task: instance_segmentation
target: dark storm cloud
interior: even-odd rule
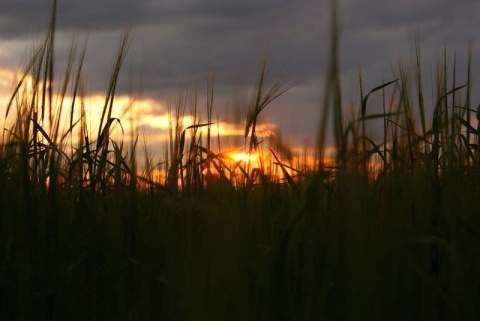
[[[69,0],[59,0],[58,5],[58,29],[74,29],[78,31],[99,31],[131,25],[135,27],[150,23],[163,24],[175,24],[185,19],[198,17],[211,18],[220,18],[226,20],[242,20],[250,23],[260,19],[268,21],[278,10],[288,5],[288,1],[265,1],[261,2],[255,1],[166,1],[140,0],[87,0],[83,1]],[[51,9],[52,1],[48,0],[3,0],[0,5],[0,19],[2,26],[0,33],[3,37],[10,37],[27,32],[38,32],[40,26],[46,26]]]
[[[374,83],[380,81],[383,76],[391,74],[391,65],[396,65],[399,58],[408,63],[410,52],[410,44],[414,33],[418,31],[420,38],[420,45],[425,66],[430,65],[437,57],[441,56],[444,46],[460,51],[466,51],[470,42],[474,44],[478,41],[477,31],[480,26],[476,13],[480,12],[480,2],[473,0],[450,1],[434,0],[421,1],[409,0],[387,1],[368,0],[362,1],[346,0],[341,2],[341,18],[342,26],[341,40],[342,70],[346,73],[355,74],[359,63],[361,64],[366,78],[375,78]],[[473,54],[477,57],[475,50]]]
[[[147,1],[111,0],[81,1],[68,0],[60,0],[57,7],[58,21],[58,28],[61,30],[65,29],[79,31],[98,31],[119,28],[130,25],[141,23],[146,11],[145,5]],[[6,38],[10,38],[27,33],[34,34],[39,32],[43,32],[48,23],[51,11],[52,1],[48,0],[2,0],[0,7],[0,37]]]
[[[299,2],[285,1],[220,1],[216,0],[198,1],[131,1],[107,0],[89,1],[61,0],[58,4],[58,20],[57,29],[62,32],[88,33],[90,38],[89,50],[95,52],[95,57],[99,58],[98,52],[115,49],[111,34],[95,37],[99,33],[117,30],[119,33],[124,26],[131,26],[134,33],[132,51],[138,52],[139,56],[132,57],[132,63],[143,64],[150,79],[144,83],[153,88],[164,87],[168,81],[173,87],[172,76],[177,82],[180,75],[197,79],[204,77],[209,65],[215,66],[220,73],[228,69],[234,73],[236,68],[251,73],[256,71],[265,49],[269,48],[272,59],[277,64],[305,81],[319,72],[317,67],[312,66],[312,62],[319,59],[322,40],[321,26],[325,24],[327,13],[324,7],[316,5],[316,1],[308,0]],[[47,24],[50,8],[50,1],[4,0],[0,12],[0,37],[9,38],[20,35],[44,31]],[[92,63],[105,64],[98,59]]]
[[[385,48],[370,48],[367,44],[363,46],[365,50],[376,49],[390,54],[389,48],[398,49],[398,45],[403,45],[404,38],[409,36],[410,31],[418,29],[422,38],[422,44],[435,50],[440,50],[444,44],[455,46],[463,46],[470,41],[475,41],[477,37],[477,31],[479,24],[477,14],[480,10],[480,2],[473,0],[450,1],[444,0],[432,0],[422,1],[408,0],[388,1],[368,0],[364,1],[344,0],[342,7],[342,28],[346,37],[343,42],[348,46],[357,39],[357,42],[353,45],[358,46],[360,41],[373,43],[377,42],[382,44]],[[399,38],[402,32],[403,38]],[[441,48],[434,48],[436,46]]]
[[[215,66],[217,72],[242,73],[249,75],[256,74],[264,51],[268,48],[274,67],[292,73],[294,77],[306,82],[311,77],[318,76],[322,37],[321,28],[326,22],[322,17],[321,7],[315,7],[311,1],[305,1],[306,6],[300,6],[295,3],[283,1],[274,4],[265,2],[239,2],[234,5],[210,1],[209,3],[190,7],[174,21],[161,22],[138,31],[136,37],[140,43],[144,44],[145,61],[156,62],[148,66],[150,72],[167,72],[171,76],[180,73],[187,75],[196,75],[203,78],[209,65]],[[152,87],[157,85],[151,82]],[[159,59],[153,59],[152,55]]]

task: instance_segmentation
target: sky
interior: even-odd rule
[[[211,69],[215,71],[214,113],[227,129],[235,122],[242,122],[246,116],[252,88],[256,82],[264,53],[268,49],[271,76],[288,73],[296,85],[270,105],[261,113],[261,121],[267,130],[282,132],[282,136],[295,145],[314,141],[319,122],[325,75],[328,65],[329,27],[329,0],[164,0],[59,0],[55,60],[57,73],[61,75],[73,37],[80,43],[89,38],[83,74],[87,92],[92,101],[100,101],[105,92],[112,61],[124,30],[130,27],[131,41],[117,90],[118,101],[127,101],[128,94],[136,96],[140,106],[137,114],[145,131],[153,142],[163,134],[160,124],[168,124],[166,116],[168,107],[173,107],[181,88],[198,88],[199,109],[204,109],[208,74]],[[473,47],[473,80],[480,79],[480,52],[478,41],[480,3],[476,0],[339,0],[341,78],[344,101],[358,104],[358,66],[361,66],[366,91],[392,78],[392,68],[400,59],[409,62],[412,33],[419,32],[426,83],[434,77],[434,62],[442,56],[445,45],[450,60],[456,50],[460,83],[465,76],[464,68],[469,44]],[[46,30],[51,6],[51,0],[1,0],[0,5],[0,95],[11,91],[10,76],[24,67],[33,47],[38,44]],[[474,88],[474,104],[479,102],[478,90]]]

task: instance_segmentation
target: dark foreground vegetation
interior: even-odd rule
[[[356,116],[347,117],[342,108],[336,44],[335,18],[332,22],[331,60],[316,151],[317,161],[310,164],[291,164],[285,150],[265,147],[255,134],[257,116],[265,106],[290,86],[287,78],[266,79],[264,62],[246,120],[246,148],[252,152],[261,149],[275,161],[257,166],[228,162],[225,156],[210,147],[216,136],[200,135],[198,130],[212,127],[213,75],[208,82],[207,119],[185,129],[173,121],[168,153],[160,173],[147,161],[139,166],[134,155],[140,154],[135,133],[131,145],[112,139],[108,133],[122,122],[111,114],[116,84],[128,44],[128,34],[120,44],[107,92],[98,135],[89,134],[83,105],[81,68],[85,51],[69,64],[61,82],[53,78],[55,16],[47,34],[21,78],[2,117],[14,120],[5,123],[0,150],[0,320],[388,320],[478,320],[480,313],[480,148],[478,144],[477,111],[471,109],[470,59],[467,84],[456,84],[456,65],[444,59],[437,67],[433,107],[424,102],[419,45],[415,37],[412,46],[413,75],[408,76],[400,63],[391,79],[366,94],[360,84],[362,99]],[[335,162],[323,162],[328,123],[332,123],[336,146]],[[367,136],[371,122],[381,122],[380,137]],[[22,88],[28,74],[35,80],[27,92]],[[173,114],[180,117],[186,108],[180,100]],[[57,97],[74,96],[74,104],[68,106]],[[71,123],[65,127],[60,121],[62,109]]]

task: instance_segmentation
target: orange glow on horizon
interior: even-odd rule
[[[146,98],[138,98],[117,94],[113,102],[111,117],[121,121],[113,121],[110,134],[113,140],[130,144],[132,137],[135,141],[137,135],[143,140],[147,148],[152,148],[152,155],[165,155],[164,150],[170,138],[168,131],[172,127],[176,126],[176,116],[170,114],[165,102]],[[204,119],[195,119],[192,115],[187,114],[179,118],[179,128],[185,135],[187,142],[184,146],[189,146],[192,132],[196,131],[196,140],[201,138],[201,142],[195,144],[205,145],[208,128],[210,128],[210,138],[212,143],[211,150],[218,148],[219,157],[234,168],[239,166],[246,169],[276,167],[275,162],[268,148],[268,137],[276,135],[276,124],[268,122],[258,123],[256,127],[256,136],[264,141],[256,152],[248,153],[245,147],[237,148],[245,138],[245,130],[244,125],[226,121],[214,121],[211,125],[188,129],[189,126],[206,123]],[[102,125],[100,122],[105,105],[105,96],[101,94],[94,94],[77,97],[74,102],[73,97],[67,94],[62,100],[58,95],[53,97],[52,106],[53,120],[60,115],[60,131],[56,139],[60,139],[63,133],[71,132],[64,142],[68,142],[64,147],[68,149],[78,143],[80,130],[81,107],[84,108],[85,121],[90,143],[95,143],[100,127],[105,125],[108,120],[104,119]],[[3,118],[0,125],[8,129],[12,122],[17,121],[18,109],[29,108],[34,85],[32,77],[27,76],[17,95],[13,102],[8,119]],[[6,69],[0,69],[0,115],[4,114],[13,90],[23,74]],[[47,135],[51,135],[49,115],[45,115],[45,121],[37,121]],[[73,111],[73,123],[77,123],[76,128],[70,129],[70,118]],[[145,156],[140,148],[138,155],[140,164]],[[296,168],[300,162],[288,164]],[[217,144],[217,138],[223,142]],[[236,146],[230,149],[226,146]],[[166,161],[160,158],[159,162]]]
[[[243,163],[252,162],[259,162],[260,160],[258,153],[237,152],[236,152],[230,152],[229,151],[228,156],[236,162],[245,162]]]

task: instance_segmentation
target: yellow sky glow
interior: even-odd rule
[[[148,142],[163,142],[169,139],[168,131],[172,123],[166,103],[148,99],[136,99],[126,95],[116,95],[112,109],[112,117],[120,119],[121,127],[116,121],[111,134],[114,139],[127,142],[130,138],[130,132],[141,134],[143,128],[148,129]],[[96,137],[98,133],[105,103],[105,96],[98,94],[84,96],[82,100],[77,97],[73,111],[73,121],[80,119],[80,107],[83,102],[85,109],[85,115],[90,137]],[[3,127],[8,127],[9,121],[14,121],[17,114],[15,102],[10,111],[8,119],[4,118],[8,102],[15,84],[22,75],[6,69],[0,69],[0,115],[4,116],[0,119]],[[245,133],[244,125],[226,121],[213,122],[210,128],[210,137],[243,137]],[[61,111],[61,131],[65,132],[69,128],[73,97],[67,95],[60,106],[60,98],[55,96],[53,105],[55,116]],[[276,127],[274,123],[258,123],[256,128],[257,136],[263,138],[274,134]],[[190,115],[186,115],[180,118],[180,125],[182,130],[195,124],[207,122],[203,120],[196,120]],[[27,76],[20,92],[25,94],[28,100],[33,84],[32,78]],[[207,130],[207,126],[196,129],[205,137]],[[49,133],[49,124],[46,120],[42,125],[45,132]],[[76,134],[72,139],[76,140]]]

